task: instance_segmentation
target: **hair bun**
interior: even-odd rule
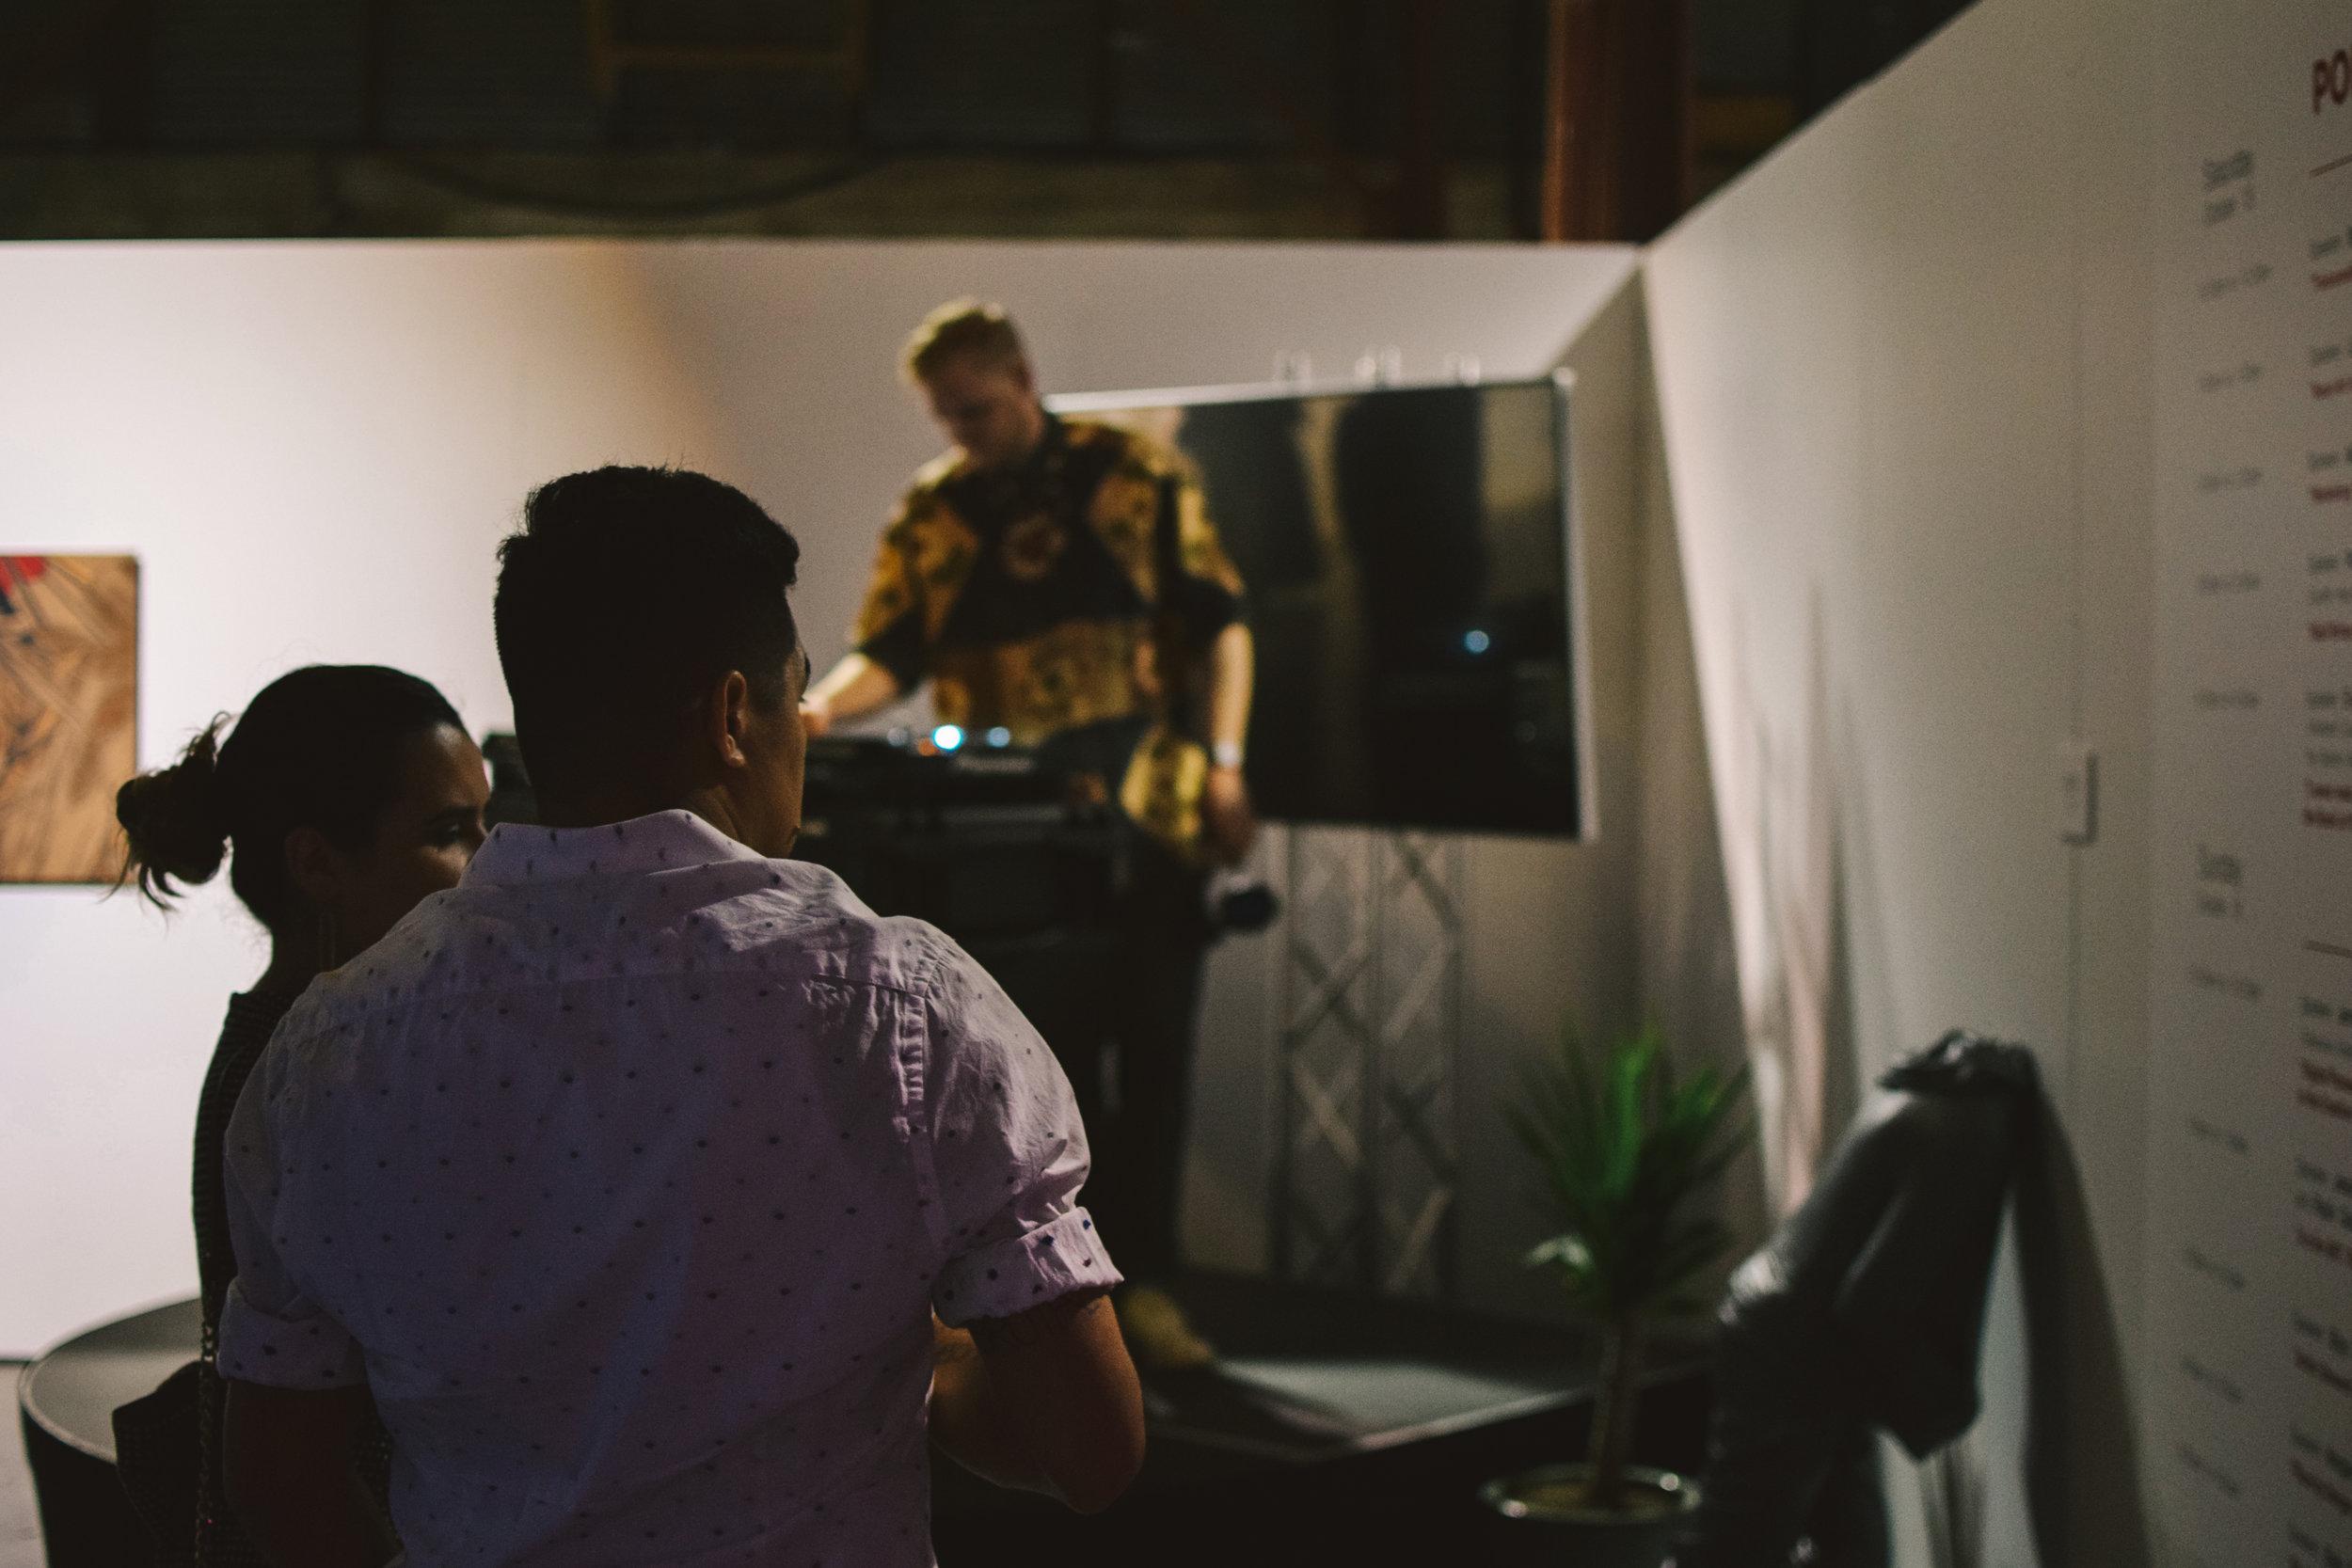
[[[115,812],[129,839],[129,859],[124,875],[135,873],[141,892],[159,905],[180,891],[172,883],[201,884],[218,873],[227,852],[230,827],[218,776],[218,736],[225,718],[217,719],[191,742],[180,760],[169,768],[135,777],[119,787]]]

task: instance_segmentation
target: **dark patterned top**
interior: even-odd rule
[[[300,994],[299,988],[281,987],[257,990],[232,995],[223,1028],[201,1090],[196,1123],[193,1173],[193,1204],[203,1322],[208,1346],[215,1334],[226,1291],[236,1272],[224,1188],[223,1157],[226,1132],[239,1095],[278,1022]]]
[[[223,1400],[215,1360],[220,1308],[237,1269],[227,1212],[223,1162],[227,1128],[243,1088],[279,1022],[300,993],[298,987],[256,988],[255,991],[232,994],[224,1025],[200,1092],[195,1130],[192,1189],[202,1321],[201,1365],[199,1375],[199,1474],[195,1560],[199,1568],[256,1568],[265,1560],[227,1511],[221,1468]]]
[[[200,1091],[195,1135],[192,1189],[202,1317],[201,1367],[199,1374],[199,1481],[196,1559],[199,1568],[256,1568],[267,1561],[228,1511],[221,1465],[224,1399],[215,1358],[221,1310],[238,1266],[228,1214],[224,1164],[227,1132],[243,1088],[261,1060],[277,1026],[302,993],[301,987],[258,987],[251,992],[232,994],[222,1032]],[[389,1493],[389,1443],[378,1421],[370,1417],[355,1436],[354,1466],[380,1511]]]

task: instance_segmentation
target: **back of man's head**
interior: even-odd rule
[[[796,578],[799,546],[792,536],[740,490],[696,472],[665,468],[609,467],[551,480],[527,498],[521,530],[501,543],[495,610],[497,642],[527,768],[542,796],[596,794],[645,776],[650,754],[677,742],[683,716],[729,671],[741,673],[755,702],[782,705],[798,637],[787,595]]]

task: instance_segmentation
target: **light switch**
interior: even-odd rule
[[[2096,834],[2097,760],[2095,751],[2085,741],[2069,741],[2058,747],[2058,832],[2063,842],[2085,846],[2093,842]]]

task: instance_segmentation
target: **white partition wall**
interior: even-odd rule
[[[1656,245],[1645,266],[1659,392],[1751,1039],[1768,1090],[1773,1187],[1788,1200],[1876,1069],[1956,1025],[2024,1040],[2041,1058],[2053,1115],[2000,1265],[1985,1361],[1986,1411],[1968,1445],[1933,1473],[1888,1469],[1905,1563],[1928,1563],[1930,1510],[1980,1483],[1985,1563],[2129,1564],[2146,1560],[2135,1391],[2166,1351],[2142,1338],[2147,1049],[2148,280],[2146,199],[2150,49],[2143,9],[2115,1],[1984,0],[1895,69],[1831,111]],[[2079,847],[2061,838],[2060,755],[2072,741],[2098,750],[2102,790],[2097,841]]]
[[[2156,430],[2153,467],[2156,548],[2150,872],[2153,914],[2147,1416],[2159,1530],[2183,1561],[2264,1560],[2312,1565],[2352,1560],[2352,23],[2341,7],[2177,2],[2165,6],[2153,206]]]
[[[507,715],[489,625],[492,549],[532,481],[611,457],[714,461],[718,433],[628,256],[593,246],[41,245],[0,248],[0,531],[17,550],[126,550],[142,561],[138,757],[144,767],[165,763],[196,728],[292,665],[314,661],[388,662],[434,678],[478,731]],[[132,897],[77,888],[0,889],[0,1356],[23,1356],[75,1326],[187,1291],[195,1264],[187,1220],[193,1104],[228,994],[258,975],[264,952],[257,930],[216,884],[168,922]]]
[[[744,485],[803,539],[803,630],[818,663],[839,652],[885,508],[936,438],[895,380],[896,347],[922,310],[958,293],[1001,298],[1025,324],[1049,386],[1076,388],[1263,379],[1284,350],[1342,374],[1368,346],[1400,348],[1407,375],[1439,374],[1449,354],[1475,356],[1489,374],[1537,374],[1580,353],[1597,375],[1632,382],[1631,251],[1606,248],[408,242],[0,247],[0,550],[129,550],[143,560],[139,758],[159,765],[202,722],[298,661],[378,660],[440,682],[477,730],[507,718],[489,627],[492,550],[532,482],[601,461],[687,462]],[[194,1096],[229,992],[259,972],[259,937],[215,886],[172,920],[84,889],[0,890],[0,1357],[24,1354],[79,1325],[194,1288],[186,1198]],[[1635,902],[1630,815],[1621,847],[1481,850],[1478,874],[1497,929],[1519,933],[1513,954],[1560,979],[1533,994],[1498,984],[1480,1046],[1498,1054],[1542,1041],[1570,1007],[1618,1020],[1634,1007],[1629,925],[1605,916]],[[1265,1016],[1255,958],[1238,945],[1220,954],[1201,1069],[1192,1225],[1196,1244],[1224,1261],[1254,1262],[1263,1208]],[[1630,400],[1588,431],[1596,458],[1581,497],[1613,569],[1617,675],[1596,723],[1631,744],[1637,563]],[[1516,1173],[1499,1164],[1482,1204],[1515,1216]],[[1584,327],[1613,298],[1605,342],[1582,348]],[[1517,1285],[1507,1258],[1483,1272],[1500,1292]]]

